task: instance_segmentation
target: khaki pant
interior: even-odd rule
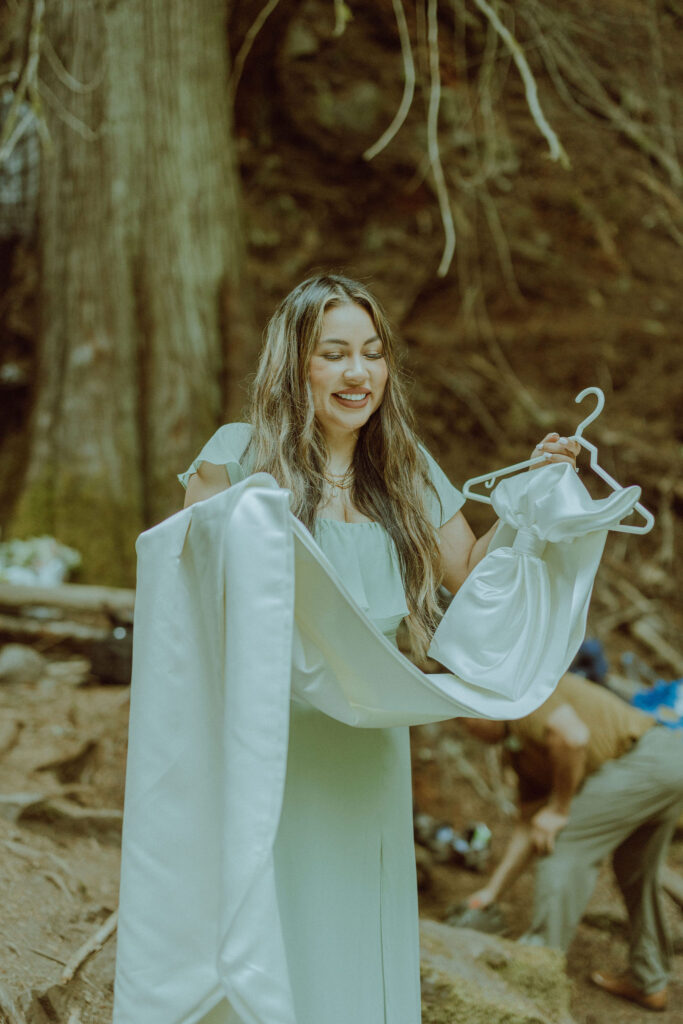
[[[529,937],[566,950],[592,894],[601,863],[607,855],[612,855],[614,871],[628,910],[631,929],[629,963],[635,982],[647,993],[657,991],[666,985],[670,958],[670,943],[664,926],[657,875],[683,808],[683,733],[656,726],[643,735],[627,754],[606,763],[589,778],[572,802],[569,822],[558,836],[553,853],[537,861],[533,919]]]

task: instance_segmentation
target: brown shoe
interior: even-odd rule
[[[647,1009],[658,1011],[662,1011],[666,1009],[668,997],[667,987],[652,993],[645,993],[632,982],[626,974],[613,974],[595,971],[591,975],[591,981],[600,988],[614,995],[634,1002]]]

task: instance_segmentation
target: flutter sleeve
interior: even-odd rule
[[[438,528],[445,523],[456,514],[465,502],[465,498],[460,491],[453,486],[443,471],[425,448],[420,444],[421,450],[426,459],[429,473],[434,489],[426,488],[425,505],[433,525]]]
[[[196,472],[201,462],[205,461],[218,465],[224,465],[228,474],[231,485],[239,482],[249,473],[241,461],[251,436],[252,428],[250,424],[238,422],[222,425],[203,447],[198,455],[185,472],[178,474],[178,478],[185,489],[191,475]]]

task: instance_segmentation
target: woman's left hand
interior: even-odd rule
[[[579,442],[560,436],[556,431],[548,434],[535,448],[531,454],[530,458],[536,458],[542,455],[546,455],[545,463],[568,462],[576,469],[576,459],[580,449]],[[537,465],[542,466],[543,462]],[[535,466],[530,469],[538,468]]]

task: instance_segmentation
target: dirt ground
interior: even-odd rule
[[[99,685],[87,675],[83,661],[51,661],[40,681],[0,685],[1,756],[0,839],[0,1006],[14,998],[29,1024],[62,1021],[72,1024],[105,1024],[110,1021],[115,937],[83,962],[70,983],[59,985],[61,974],[72,957],[116,909],[129,695],[128,687]],[[460,829],[473,821],[486,821],[493,832],[492,859],[500,854],[513,823],[493,803],[477,794],[449,755],[449,744],[461,743],[464,756],[486,779],[488,768],[480,745],[460,733],[456,723],[413,729],[414,796],[416,808]],[[608,869],[604,869],[589,909],[593,921],[607,920],[608,929],[581,924],[567,961],[574,992],[573,1011],[577,1024],[630,1024],[643,1019],[643,1012],[605,996],[586,981],[589,971],[599,966],[615,970],[625,964],[626,932],[622,903]],[[421,914],[442,921],[452,907],[482,884],[482,875],[448,865],[433,865],[430,885],[421,892]],[[667,918],[678,949],[673,965],[671,1007],[661,1019],[675,1024],[683,1024],[683,912],[665,896]],[[513,938],[522,934],[528,924],[532,890],[531,874],[521,877],[503,904]],[[683,873],[683,834],[671,848],[669,863]]]

